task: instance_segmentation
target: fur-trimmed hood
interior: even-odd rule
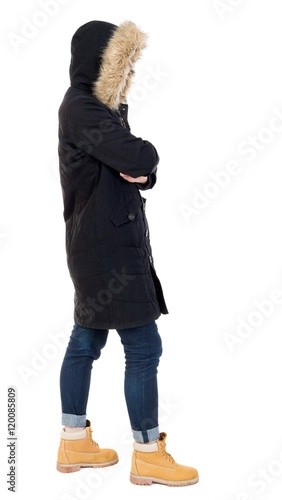
[[[78,28],[72,39],[71,46],[71,56],[70,75],[71,85],[89,91],[99,100],[112,109],[117,109],[121,103],[126,103],[126,98],[134,73],[133,64],[141,57],[142,51],[146,46],[147,40],[147,35],[143,32],[131,21],[125,21],[119,26],[100,21],[92,21]]]

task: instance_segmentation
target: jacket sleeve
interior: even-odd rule
[[[155,171],[159,162],[159,157],[155,148],[149,141],[136,137],[127,129],[123,127],[117,114],[99,102],[92,98],[88,99],[76,99],[75,102],[70,103],[67,110],[68,130],[71,139],[75,146],[103,163],[119,172],[122,172],[135,178],[139,176],[146,176],[150,177]],[[150,179],[150,185],[154,180],[154,176]]]
[[[157,179],[157,167],[154,172],[148,176],[148,179],[146,183],[145,184],[135,183],[138,189],[141,190],[146,190],[151,189],[155,186]]]

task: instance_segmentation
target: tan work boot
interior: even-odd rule
[[[130,481],[134,484],[139,485],[152,485],[152,483],[158,483],[170,486],[185,486],[194,484],[199,481],[198,471],[194,468],[177,464],[170,454],[166,452],[165,448],[166,444],[166,433],[161,433],[158,441],[147,444],[139,443],[135,442],[132,460],[132,465],[130,477]]]
[[[98,444],[92,440],[92,432],[90,420],[86,420],[86,427],[81,431],[73,433],[69,432],[61,431],[61,439],[58,454],[58,459],[56,468],[60,472],[66,473],[78,471],[83,467],[93,467],[93,468],[110,466],[116,464],[118,461],[118,456],[115,450],[109,449],[100,449]]]

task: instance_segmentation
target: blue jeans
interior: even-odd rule
[[[140,327],[117,330],[125,352],[125,369],[124,390],[129,418],[134,439],[139,442],[147,442],[159,439],[158,414],[158,400],[157,369],[162,351],[162,341],[155,321],[144,326]],[[77,427],[82,427],[86,425],[86,410],[90,386],[92,363],[100,357],[101,349],[105,346],[108,335],[108,330],[100,330],[81,326],[75,323],[63,361],[60,376],[60,385],[62,408],[62,425]]]

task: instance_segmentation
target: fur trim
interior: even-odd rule
[[[135,63],[141,56],[142,50],[146,47],[148,36],[143,32],[131,21],[125,21],[115,30],[104,51],[102,57],[102,62],[98,79],[93,85],[93,95],[106,105],[112,109],[118,109],[121,102],[126,103],[126,97],[134,75],[134,71],[130,63]]]

